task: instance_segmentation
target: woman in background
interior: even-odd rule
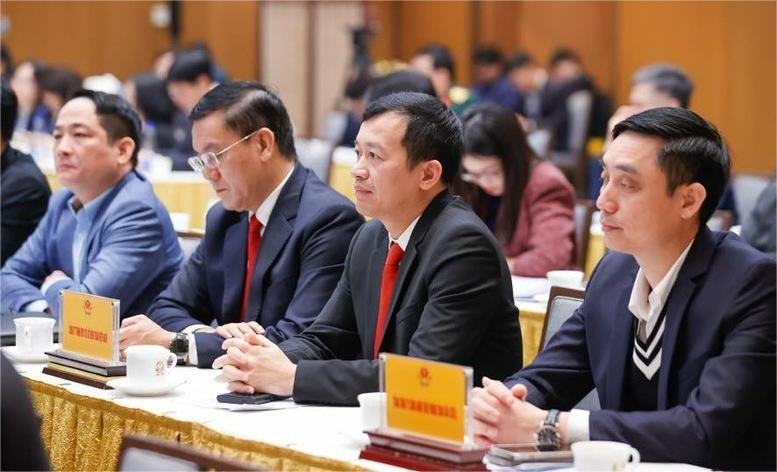
[[[526,136],[513,113],[495,104],[480,104],[469,109],[462,117],[465,145],[459,186],[465,199],[496,236],[507,259],[512,275],[544,277],[549,270],[573,268],[575,263],[574,191],[562,172],[551,163],[536,157],[527,143]]]

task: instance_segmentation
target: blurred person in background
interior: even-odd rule
[[[40,90],[42,103],[47,107],[55,121],[58,114],[64,103],[70,100],[76,92],[82,89],[82,78],[76,72],[69,68],[57,66],[48,66],[36,72],[36,77]]]
[[[426,76],[418,72],[411,70],[400,70],[388,74],[374,81],[372,85],[368,88],[366,95],[366,100],[368,104],[380,98],[394,93],[405,92],[418,92],[438,98],[436,91],[430,79]]]
[[[489,102],[496,103],[510,110],[515,110],[518,104],[519,96],[518,92],[505,74],[505,67],[503,55],[498,48],[491,46],[481,46],[476,49],[473,55],[474,73],[474,84],[471,89],[479,102]]]
[[[192,143],[191,128],[192,124],[188,117],[195,104],[211,89],[217,85],[212,76],[212,64],[211,57],[203,50],[197,49],[193,50],[183,50],[176,53],[175,58],[168,72],[166,80],[168,95],[178,109],[173,118],[173,132],[174,146],[162,152],[173,159],[173,170],[190,170],[187,160],[194,154]]]
[[[579,55],[570,49],[560,48],[553,53],[550,62],[547,84],[543,91],[542,102],[542,120],[541,127],[553,130],[553,150],[562,152],[569,151],[568,134],[569,118],[567,104],[568,98],[575,93],[583,90],[588,91],[592,94],[592,100],[589,123],[589,127],[587,136],[605,139],[607,120],[612,113],[612,106],[608,98],[600,93],[591,79],[586,73]]]
[[[753,247],[775,258],[777,251],[777,188],[773,180],[762,192],[759,196],[752,212],[743,223],[741,233],[743,238]]]
[[[9,50],[4,44],[0,44],[0,79],[10,81],[12,77],[14,66],[12,56]]]
[[[42,103],[40,90],[37,78],[41,73],[45,66],[37,61],[24,61],[15,67],[11,81],[11,85],[17,97],[19,106],[16,128],[26,131],[50,133],[53,128],[52,116],[50,110]]]
[[[14,254],[34,230],[46,211],[51,193],[47,180],[30,155],[21,152],[10,146],[14,131],[18,107],[15,94],[7,82],[1,81],[2,94],[0,98],[0,149],[2,153],[0,164],[0,266],[4,265],[6,260]]]
[[[144,144],[157,152],[174,147],[175,143],[174,137],[173,120],[176,108],[168,94],[165,81],[152,73],[144,73],[135,76],[125,82],[123,90],[124,96],[137,110],[143,120]]]
[[[339,146],[353,146],[357,134],[361,123],[361,118],[366,102],[366,93],[373,79],[368,67],[353,68],[352,75],[347,82],[345,89],[345,111],[346,115],[345,126],[342,135],[337,144]]]
[[[561,171],[548,161],[537,158],[527,143],[525,134],[512,112],[495,104],[478,104],[469,109],[462,117],[464,132],[464,154],[460,179],[465,183],[460,185],[463,197],[491,230],[500,244],[512,274],[533,277],[545,277],[548,271],[573,268],[575,261],[575,229],[573,213],[575,198],[573,189]]]
[[[519,98],[514,111],[527,120],[524,127],[529,131],[536,128],[541,118],[542,108],[541,93],[547,79],[547,74],[529,53],[520,51],[513,54],[507,61],[507,76],[519,93]]]
[[[459,116],[466,108],[474,103],[473,96],[467,88],[455,85],[456,77],[456,68],[454,59],[452,54],[446,46],[439,44],[429,44],[417,50],[410,63],[413,69],[429,77],[433,84],[438,98]]]

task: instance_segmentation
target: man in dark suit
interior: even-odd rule
[[[437,99],[424,94],[404,92],[385,96],[368,105],[356,143],[357,162],[353,170],[358,210],[374,219],[363,226],[352,240],[340,282],[316,321],[302,333],[278,345],[261,336],[225,340],[226,355],[216,360],[214,367],[224,369],[221,378],[234,391],[248,393],[259,391],[293,396],[295,401],[355,405],[358,393],[378,390],[378,352],[388,352],[473,366],[477,376],[503,376],[521,365],[521,340],[516,307],[513,303],[510,274],[497,243],[484,223],[457,197],[452,196],[448,189],[458,170],[462,149],[462,129],[454,114]]]
[[[1,122],[0,147],[2,154],[0,158],[0,214],[2,218],[0,222],[0,267],[15,253],[33,231],[46,211],[51,191],[44,176],[30,155],[21,152],[10,146],[18,110],[18,103],[16,95],[7,82],[2,81],[2,89],[0,118]]]
[[[263,333],[274,342],[280,342],[302,332],[316,317],[333,291],[342,271],[349,241],[363,220],[350,202],[323,183],[310,171],[297,162],[290,119],[282,102],[276,95],[256,83],[234,82],[215,87],[199,101],[192,112],[194,146],[202,154],[190,160],[192,167],[209,180],[221,200],[208,214],[204,239],[173,282],[152,304],[148,317],[142,315],[125,320],[120,335],[122,349],[133,344],[156,344],[167,346],[193,364],[210,367],[221,351],[223,337],[241,337],[248,333]],[[215,331],[210,326],[214,320],[220,325]]]
[[[607,245],[613,252],[604,257],[591,277],[583,304],[550,341],[533,363],[504,382],[484,382],[484,389],[475,389],[473,402],[476,436],[482,443],[535,441],[541,449],[553,449],[586,439],[627,442],[639,450],[644,461],[692,463],[717,469],[775,469],[775,262],[751,248],[735,234],[711,232],[706,226],[729,177],[730,161],[724,142],[714,127],[692,112],[679,108],[655,108],[630,117],[615,126],[613,142],[604,157],[603,189],[597,202]],[[581,410],[559,413],[572,407],[595,386],[603,410],[587,412]]]

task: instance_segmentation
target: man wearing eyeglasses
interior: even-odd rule
[[[310,171],[297,162],[290,119],[282,102],[274,93],[253,82],[233,82],[215,87],[199,101],[190,114],[194,147],[200,154],[189,159],[190,166],[210,182],[220,199],[207,216],[205,236],[193,255],[168,288],[155,301],[147,314],[125,319],[120,333],[121,349],[134,344],[156,344],[170,347],[181,359],[203,367],[210,367],[214,359],[222,353],[221,345],[225,338],[261,333],[277,343],[302,332],[315,319],[337,284],[351,238],[363,221],[351,203],[322,182]],[[214,321],[219,325],[215,330],[210,326]]]

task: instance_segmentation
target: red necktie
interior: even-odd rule
[[[373,352],[376,359],[385,329],[388,316],[388,311],[399,267],[399,264],[404,254],[404,252],[398,244],[391,242],[383,270],[380,293],[379,309],[378,313]]]
[[[246,272],[244,286],[241,316],[241,321],[246,322],[246,313],[248,306],[248,299],[251,286],[251,282],[256,260],[258,255],[261,243],[261,231],[263,226],[255,216],[251,216],[249,220],[248,231],[247,257]]]

